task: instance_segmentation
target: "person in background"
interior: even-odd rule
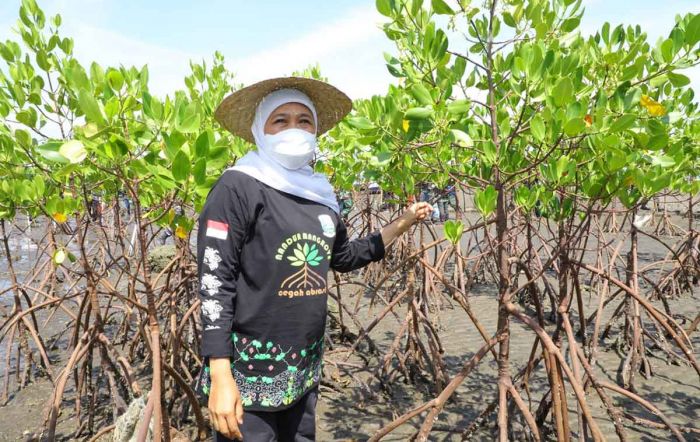
[[[461,217],[460,210],[458,204],[457,198],[456,187],[455,185],[452,185],[448,187],[448,198],[450,206],[454,209],[456,216],[457,220]]]
[[[432,203],[437,196],[436,191],[436,186],[431,183],[423,183],[419,186],[420,192],[420,202]],[[429,219],[434,223],[440,222],[440,215],[441,211],[437,204],[434,206],[432,206],[432,210]]]
[[[441,218],[441,213],[440,208],[436,205],[434,205],[432,210],[430,218],[433,223],[437,223],[440,222]]]
[[[125,208],[127,212],[127,216],[131,217],[130,206],[130,201],[125,191],[121,190],[118,191],[117,199],[119,203],[119,200],[123,201],[124,207]]]
[[[161,245],[165,245],[166,242],[169,237],[173,236],[174,233],[170,226],[168,226],[163,229],[163,231],[160,236],[159,240]],[[180,216],[184,214],[184,212],[181,205],[177,204],[174,209],[175,215],[176,216]]]
[[[102,225],[102,213],[103,211],[101,198],[100,194],[96,193],[92,193],[90,205],[90,214],[93,221],[97,221],[99,225]]]
[[[419,197],[419,201],[424,202],[429,202],[432,196],[432,185],[428,183],[421,183],[419,186],[420,193]]]
[[[342,191],[340,194],[339,203],[340,204],[341,216],[344,222],[348,223],[348,218],[353,206],[352,196],[350,192],[346,191]]]
[[[127,194],[125,192],[124,195],[124,205],[127,211],[127,216],[131,217],[131,209],[130,211],[131,202]]]
[[[455,187],[453,185],[445,188],[440,194],[438,198],[437,204],[440,214],[440,221],[443,222],[449,220],[449,212],[450,206],[455,209],[456,198]]]

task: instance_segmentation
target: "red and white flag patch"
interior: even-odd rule
[[[228,224],[216,221],[211,220],[207,220],[207,224],[206,235],[208,237],[213,237],[219,239],[226,240],[228,232]]]

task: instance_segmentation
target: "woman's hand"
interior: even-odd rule
[[[407,231],[412,225],[425,219],[432,213],[433,209],[431,205],[426,202],[412,203],[400,217],[382,229],[381,234],[384,245],[387,247],[400,235]]]
[[[239,391],[231,372],[229,358],[215,358],[210,360],[211,385],[208,403],[211,423],[214,429],[230,439],[244,440],[238,426],[243,423],[243,408]]]
[[[417,222],[423,221],[425,219],[430,216],[433,210],[432,206],[426,202],[419,202],[413,204],[402,214],[402,218],[404,218],[408,224],[408,228],[409,227]]]

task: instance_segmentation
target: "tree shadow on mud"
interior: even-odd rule
[[[358,441],[367,440],[381,428],[408,411],[434,398],[438,393],[430,390],[432,378],[428,378],[409,385],[401,379],[392,383],[390,392],[383,391],[376,380],[369,386],[372,390],[371,394],[357,385],[349,387],[344,392],[330,391],[323,392],[321,401],[325,403],[318,417],[318,426],[321,433],[321,440]],[[438,417],[429,439],[442,441],[461,440],[461,432],[496,398],[497,386],[489,361],[482,361],[483,370],[475,369],[451,397]],[[419,430],[425,419],[427,412],[413,418],[383,438],[384,441],[407,441]],[[444,361],[450,375],[454,375],[472,355],[467,354],[462,357],[452,356],[445,356]],[[489,432],[490,422],[484,430]],[[482,430],[480,436],[487,436]]]

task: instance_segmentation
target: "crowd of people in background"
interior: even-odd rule
[[[449,220],[451,211],[458,212],[456,189],[454,185],[449,185],[441,189],[433,183],[421,183],[418,188],[418,202],[427,202],[431,204],[434,209],[429,220],[434,223],[442,223]],[[338,193],[338,201],[340,206],[342,219],[347,222],[354,205],[352,192],[348,191],[342,191]],[[395,204],[391,202],[396,200],[396,196],[388,192],[384,192],[383,202],[379,210],[392,209],[396,209]],[[359,187],[359,191],[366,191],[371,201],[373,196],[381,193],[381,189],[377,183],[371,183],[368,185]],[[409,203],[415,202],[416,197],[409,197]]]
[[[434,209],[429,220],[434,223],[441,223],[450,219],[450,210],[457,211],[457,200],[454,184],[441,189],[434,184],[424,183],[418,186],[418,202],[429,202]],[[384,192],[376,182],[368,185],[359,187],[361,191],[366,191],[370,198],[377,198],[377,195],[382,195],[382,201],[379,210],[396,209],[396,196],[389,192]],[[91,194],[89,209],[89,215],[93,221],[102,224],[105,205],[103,196],[96,192]],[[352,192],[348,191],[339,191],[338,196],[341,216],[346,223],[349,221],[350,215],[355,205]],[[117,202],[127,217],[131,217],[131,201],[125,191],[118,191]],[[174,233],[171,228],[165,227],[159,236],[159,243],[163,246]],[[183,215],[182,206],[175,206],[176,215]],[[415,202],[416,198],[411,196],[409,203]]]
[[[456,211],[457,205],[455,186],[451,185],[441,189],[435,185],[430,183],[425,183],[420,186],[420,201],[429,202],[433,207],[433,211],[431,215],[431,220],[434,222],[444,222],[450,219],[450,208]]]
[[[90,201],[88,207],[88,213],[92,221],[96,222],[100,225],[102,225],[103,219],[103,215],[105,208],[105,204],[104,198],[101,192],[93,192],[90,197]],[[116,203],[125,210],[127,217],[131,217],[131,201],[124,191],[118,191]]]

